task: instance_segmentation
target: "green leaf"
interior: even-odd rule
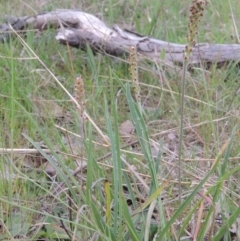
[[[141,239],[139,237],[132,221],[132,219],[129,212],[129,208],[125,200],[123,194],[122,196],[123,210],[123,214],[125,222],[127,226],[131,237],[133,241],[140,241]]]

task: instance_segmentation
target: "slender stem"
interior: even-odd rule
[[[181,168],[182,150],[183,135],[184,123],[184,115],[185,91],[186,73],[187,69],[187,65],[188,61],[186,60],[184,60],[183,65],[182,83],[181,94],[180,111],[180,123],[179,140],[179,147],[178,164],[178,179],[179,197],[179,207],[181,204]]]

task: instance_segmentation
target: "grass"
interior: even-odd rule
[[[180,129],[181,68],[177,66],[169,67],[163,63],[142,62],[138,64],[138,74],[141,104],[135,102],[136,86],[132,83],[128,64],[118,59],[98,54],[94,55],[90,48],[85,52],[56,44],[53,31],[49,30],[36,37],[36,33],[28,32],[23,43],[19,37],[13,37],[9,43],[0,44],[0,115],[2,120],[0,124],[0,143],[1,151],[0,160],[0,202],[2,211],[0,215],[0,240],[176,240],[203,240],[207,236],[209,240],[233,240],[232,235],[238,236],[236,222],[239,215],[239,118],[239,68],[232,62],[218,70],[214,65],[208,70],[199,67],[186,73],[183,118],[182,158],[179,167],[178,160],[179,133]],[[9,1],[1,5],[0,9],[10,15],[21,16],[61,8],[78,8],[98,16],[110,25],[116,23],[123,27],[164,40],[179,43],[186,43],[185,37],[187,33],[188,11],[192,1],[129,1],[125,3],[113,0],[104,2],[88,1],[73,1],[59,4],[59,1],[40,1],[36,6],[35,1],[21,2]],[[224,43],[236,43],[237,33],[233,23],[238,23],[239,5],[238,1],[219,1],[211,0],[198,27],[198,38],[200,42]],[[89,118],[84,123],[84,136],[79,137],[79,103],[73,103],[75,77],[81,75],[84,81],[86,106],[83,107]],[[127,120],[131,120],[136,130],[124,137],[118,127]],[[181,170],[181,179],[179,183],[178,170]],[[221,226],[216,220],[221,215]]]

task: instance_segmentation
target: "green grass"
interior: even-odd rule
[[[212,234],[211,240],[230,240],[229,227],[235,223],[239,215],[239,124],[239,69],[233,62],[219,69],[213,65],[208,71],[199,67],[186,74],[185,82],[185,103],[183,113],[183,138],[182,143],[183,155],[180,168],[177,163],[179,141],[181,82],[182,72],[179,66],[168,67],[162,63],[138,62],[142,109],[134,102],[134,91],[131,83],[128,64],[115,58],[92,53],[91,48],[85,52],[57,44],[54,38],[55,31],[49,30],[36,37],[33,32],[28,32],[23,43],[19,37],[12,38],[10,42],[0,45],[0,146],[1,150],[0,159],[0,240],[110,240],[160,240],[190,240],[190,234],[197,236],[196,240],[203,240],[206,235]],[[191,1],[133,1],[123,2],[114,0],[105,2],[93,1],[72,1],[61,3],[57,1],[29,1],[25,4],[18,1],[6,1],[0,5],[0,11],[10,15],[21,16],[61,8],[77,8],[100,17],[110,26],[115,23],[142,34],[147,34],[160,39],[177,43],[185,43],[185,37],[187,33],[188,11]],[[229,2],[212,0],[208,5],[198,30],[198,38],[200,42],[224,43],[237,43]],[[90,119],[85,121],[85,137],[78,137],[79,121],[77,107],[63,87],[74,96],[74,78],[80,74],[85,81],[86,111]],[[125,120],[131,120],[135,127],[135,132],[128,137],[122,137],[118,128]],[[238,23],[239,9],[239,1],[231,1],[235,21]],[[223,225],[218,225],[215,219],[216,214],[221,214]],[[37,149],[40,154],[27,153],[29,149]],[[181,167],[181,180],[180,184],[177,175]],[[49,151],[45,152],[42,148],[42,142]],[[179,196],[179,183],[181,188],[181,195]],[[84,146],[79,145],[84,139]],[[204,202],[201,210],[202,197]],[[86,164],[86,168],[80,167]]]

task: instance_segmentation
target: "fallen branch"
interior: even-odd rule
[[[86,49],[89,44],[94,52],[99,52],[117,56],[127,54],[130,46],[136,46],[139,54],[155,61],[162,60],[180,65],[183,61],[183,52],[186,46],[181,44],[170,43],[128,31],[115,26],[112,29],[108,27],[98,18],[90,14],[76,10],[69,10],[58,10],[33,16],[27,16],[18,18],[14,17],[8,18],[4,24],[0,25],[0,41],[2,42],[9,39],[12,27],[16,31],[29,29],[33,28],[42,31],[48,28],[54,28],[59,30],[55,38],[62,44],[68,44],[73,47],[84,49]],[[213,44],[201,43],[194,46],[190,60],[192,64],[211,63],[223,64],[227,62],[234,61],[239,62],[240,58],[240,44]]]

